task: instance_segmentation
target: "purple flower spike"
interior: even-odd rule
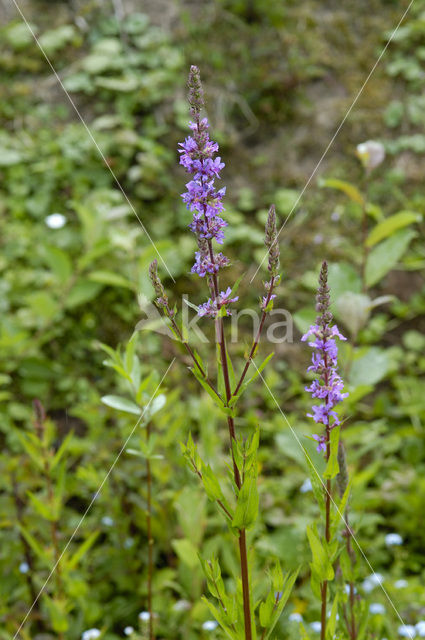
[[[198,311],[198,315],[201,317],[209,316],[207,317],[216,317],[219,310],[223,307],[235,302],[239,299],[238,296],[231,298],[231,289],[229,286],[226,291],[220,293],[217,300],[212,300],[210,299],[205,303],[199,306]],[[226,315],[231,315],[231,311],[226,308]]]
[[[230,302],[235,302],[237,298],[224,302],[225,293],[218,294],[218,271],[229,265],[229,259],[220,252],[216,254],[213,249],[213,240],[220,244],[224,243],[224,230],[228,223],[220,216],[224,210],[222,202],[226,191],[225,186],[218,190],[215,185],[215,180],[220,178],[220,172],[225,166],[220,157],[216,155],[219,149],[218,144],[209,138],[209,123],[206,117],[201,119],[200,114],[204,105],[203,92],[198,67],[191,66],[188,83],[190,111],[193,119],[189,124],[192,135],[188,136],[183,143],[179,143],[180,163],[193,178],[186,184],[186,192],[181,195],[188,210],[193,213],[193,219],[188,228],[195,234],[199,250],[195,253],[195,262],[191,270],[202,278],[207,277],[210,289],[215,292],[215,298],[200,306],[198,312],[200,316],[216,317],[220,308]]]
[[[348,396],[348,392],[343,392],[344,386],[343,382],[337,371],[338,363],[337,364],[338,348],[335,339],[345,340],[346,339],[339,331],[336,325],[331,326],[332,315],[329,309],[330,302],[329,295],[329,288],[327,284],[327,263],[324,261],[320,274],[316,310],[319,314],[315,322],[301,339],[303,341],[308,341],[308,345],[313,348],[312,363],[308,370],[316,373],[318,377],[305,389],[314,397],[323,402],[312,406],[312,413],[306,414],[317,423],[323,424],[326,428],[326,433],[322,435],[314,435],[313,438],[319,443],[316,450],[327,452],[328,436],[331,429],[340,424],[337,414],[334,409],[336,405]]]
[[[186,138],[184,142],[179,144],[180,162],[192,176],[192,180],[186,184],[187,191],[181,196],[189,211],[193,212],[193,219],[189,227],[196,236],[199,248],[192,271],[202,277],[208,274],[216,274],[220,268],[228,265],[228,259],[221,254],[215,255],[212,250],[212,239],[221,245],[224,240],[224,228],[228,225],[220,216],[224,209],[222,202],[226,188],[216,189],[215,180],[220,178],[220,172],[225,166],[220,157],[215,157],[219,147],[217,143],[210,140],[208,131],[209,125],[207,118],[200,119],[200,112],[204,104],[199,71],[197,67],[191,66],[189,78],[189,100],[193,121],[188,123],[193,135]]]

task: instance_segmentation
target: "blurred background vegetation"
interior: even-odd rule
[[[144,313],[137,300],[154,296],[147,277],[148,263],[157,256],[140,222],[145,226],[174,277],[173,295],[178,303],[185,292],[197,303],[204,300],[203,283],[189,275],[196,243],[186,227],[190,219],[180,198],[187,177],[177,163],[177,143],[187,135],[186,77],[190,63],[201,68],[212,131],[225,163],[227,237],[225,249],[234,264],[225,274],[226,286],[245,273],[239,291],[241,307],[257,307],[265,269],[249,284],[264,254],[263,229],[268,205],[273,201],[284,222],[408,3],[394,0],[305,0],[132,1],[126,0],[21,1],[19,5],[70,97],[72,105],[12,2],[2,0],[0,7],[0,344],[1,452],[0,459],[0,639],[13,636],[134,425],[136,416],[101,405],[102,395],[131,396],[112,367],[106,365],[101,342],[113,349],[128,342]],[[413,625],[425,616],[424,565],[425,441],[424,437],[425,255],[423,214],[425,210],[425,1],[416,1],[280,235],[283,281],[277,306],[287,308],[295,319],[294,342],[274,345],[275,355],[266,375],[267,383],[318,466],[321,462],[306,436],[311,433],[304,390],[309,354],[298,339],[314,315],[314,291],[321,259],[330,261],[334,312],[349,341],[343,348],[341,369],[350,389],[344,438],[354,479],[351,520],[359,542],[404,620]],[[188,362],[176,344],[158,333],[139,331],[127,358],[129,368],[137,359],[149,396],[174,356],[178,356],[161,389],[162,398],[149,420],[157,436],[153,464],[155,561],[154,600],[158,638],[222,637],[201,627],[210,616],[200,597],[204,589],[196,551],[219,554],[224,569],[236,563],[232,539],[223,544],[223,524],[182,462],[179,444],[191,430],[216,470],[224,473],[225,428],[210,400],[187,373]],[[126,626],[138,627],[138,613],[146,608],[146,477],[141,460],[123,453],[64,556],[60,579],[52,577],[21,632],[21,638],[79,638],[85,629],[99,627],[107,640],[122,638]],[[260,522],[250,536],[256,548],[253,570],[259,577],[271,555],[278,556],[287,570],[303,565],[296,589],[281,619],[279,638],[299,638],[298,624],[287,620],[293,611],[303,615],[307,624],[319,619],[317,606],[311,599],[305,525],[317,516],[302,453],[261,380],[238,421],[242,434],[261,424]],[[383,591],[365,580],[372,570],[358,554],[358,589],[362,596],[385,607],[385,613],[371,615],[368,626],[373,638],[396,638],[399,621]],[[387,156],[381,166],[367,174],[356,156],[356,145],[371,138],[384,144]],[[43,442],[38,439],[31,404],[40,398],[49,416]],[[248,320],[234,357],[241,359],[251,334]],[[404,544],[388,547],[386,534],[399,533]],[[165,285],[171,290],[172,280],[162,268]],[[131,445],[137,449],[141,434],[135,433]],[[53,464],[51,451],[62,453]]]

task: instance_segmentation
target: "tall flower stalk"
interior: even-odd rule
[[[193,216],[189,228],[195,235],[197,246],[192,272],[206,281],[210,297],[198,307],[198,316],[214,319],[216,341],[219,357],[219,367],[217,388],[207,375],[206,368],[200,357],[191,347],[178,326],[175,310],[171,308],[158,274],[156,260],[150,266],[150,276],[156,295],[156,303],[163,311],[175,336],[183,345],[193,362],[193,373],[226,417],[232,464],[232,481],[236,502],[235,508],[227,501],[221,489],[219,480],[208,465],[204,464],[191,437],[182,448],[190,468],[202,482],[210,500],[215,502],[238,539],[242,609],[240,618],[238,613],[239,595],[226,595],[218,560],[202,561],[209,590],[219,603],[218,609],[208,602],[218,622],[231,638],[250,640],[257,637],[249,569],[246,531],[254,524],[258,510],[257,473],[256,457],[259,441],[258,430],[245,442],[237,438],[234,419],[238,400],[251,381],[245,380],[251,363],[256,353],[267,313],[273,308],[274,291],[279,281],[279,248],[277,243],[276,214],[272,205],[267,221],[265,243],[269,252],[269,281],[265,283],[266,294],[259,303],[262,313],[259,327],[239,377],[235,379],[225,337],[224,318],[231,315],[230,306],[238,301],[234,288],[221,289],[219,282],[221,271],[231,263],[216,245],[222,245],[227,222],[222,218],[225,187],[217,188],[216,183],[225,164],[217,154],[219,145],[210,139],[208,119],[200,116],[205,103],[198,67],[191,66],[188,83],[190,112],[192,119],[189,125],[191,133],[179,146],[180,162],[191,176],[182,199]],[[296,578],[296,573],[284,577],[277,565],[272,577],[271,590],[265,602],[260,605],[260,624],[263,628],[262,637],[268,638],[278,619]]]
[[[338,373],[338,350],[336,339],[345,340],[335,324],[332,324],[333,317],[330,311],[330,292],[328,284],[328,268],[325,260],[322,265],[319,280],[319,285],[316,300],[316,310],[318,314],[316,321],[302,338],[314,349],[311,366],[307,370],[314,372],[317,377],[306,389],[318,403],[312,406],[312,413],[306,414],[323,427],[321,432],[312,436],[317,442],[317,452],[323,452],[327,464],[325,474],[324,500],[325,510],[325,551],[328,556],[328,564],[327,571],[317,573],[320,584],[321,608],[321,640],[325,640],[327,619],[328,581],[333,578],[333,573],[331,553],[331,519],[332,479],[338,474],[338,446],[340,421],[335,410],[336,405],[349,395],[343,392],[344,386],[341,378]]]

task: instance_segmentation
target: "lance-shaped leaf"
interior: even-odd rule
[[[339,472],[339,466],[337,457],[338,455],[338,446],[339,442],[340,426],[338,425],[331,430],[330,437],[330,455],[323,476],[328,479],[333,479]]]
[[[108,395],[101,398],[102,403],[109,407],[128,413],[139,416],[141,413],[140,407],[130,400],[124,397],[112,395]]]
[[[257,518],[259,503],[259,499],[257,487],[257,480],[256,475],[252,473],[247,476],[239,492],[236,508],[232,523],[232,526],[240,530],[252,528]]]
[[[279,619],[289,597],[291,593],[298,574],[299,570],[288,574],[284,577],[278,561],[271,575],[272,581],[271,589],[265,601],[261,603],[259,612],[260,616],[260,623],[263,628],[267,630],[263,636],[265,640],[269,639]]]

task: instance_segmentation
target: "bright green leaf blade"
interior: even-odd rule
[[[141,409],[134,403],[126,398],[118,396],[112,395],[108,395],[101,398],[102,403],[109,407],[128,413],[139,416],[141,413]]]
[[[370,233],[366,240],[366,246],[371,248],[379,242],[392,235],[399,230],[416,222],[420,222],[422,219],[422,215],[416,212],[408,211],[402,211],[387,218],[375,226]]]

